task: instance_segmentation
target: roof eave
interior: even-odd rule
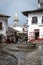
[[[9,18],[12,17],[4,14],[0,14],[0,18],[1,17]]]
[[[43,8],[42,10],[38,9],[37,10],[25,11],[21,12],[24,13],[22,14],[28,17],[28,14],[33,13],[39,12],[43,12]]]
[[[22,12],[23,14],[24,15],[27,17],[28,17],[28,13],[29,12],[26,11]]]

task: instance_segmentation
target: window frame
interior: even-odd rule
[[[38,17],[37,16],[34,16],[32,17],[32,22],[31,22],[32,24],[37,24],[38,23]],[[35,20],[36,20],[36,21]],[[35,22],[34,22],[35,21]]]
[[[0,27],[1,25],[0,30],[2,30],[2,22],[0,22]]]
[[[43,23],[43,15],[42,17],[42,25]]]

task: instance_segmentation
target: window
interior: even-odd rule
[[[2,22],[0,22],[0,30],[2,30]]]
[[[42,24],[43,22],[43,15],[42,17]]]
[[[32,17],[32,24],[37,24],[37,17]]]

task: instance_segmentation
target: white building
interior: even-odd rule
[[[2,38],[6,36],[6,32],[8,31],[8,18],[11,17],[6,15],[0,14],[0,43],[2,40]]]
[[[33,39],[38,40],[36,39],[41,38],[42,40],[43,36],[43,0],[38,0],[38,8],[36,10],[26,11],[22,12],[24,15],[28,17],[28,27],[29,25],[28,30],[28,38],[29,40]]]

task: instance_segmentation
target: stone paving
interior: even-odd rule
[[[0,65],[17,65],[18,63],[18,61],[16,57],[12,55],[5,52],[0,52]]]
[[[11,54],[6,52],[6,51],[3,50],[5,46],[6,45],[0,45],[0,65],[18,65],[18,61],[16,57],[15,56]]]
[[[10,44],[6,45],[5,43],[5,46],[3,50],[7,52],[8,53],[9,53],[13,55],[17,58],[18,62],[18,65],[41,65],[41,58],[40,60],[41,54],[41,50],[40,52],[39,48],[35,49],[32,51],[30,53],[29,49],[28,52],[24,51],[15,51],[19,48],[15,48],[18,46],[14,44]],[[11,61],[14,61],[12,59],[11,57]],[[9,49],[13,49],[14,50],[9,50]],[[10,60],[11,55],[9,58]],[[14,57],[13,59],[15,59]],[[12,65],[11,63],[10,65]],[[4,55],[3,54],[3,56],[4,56]],[[16,62],[17,64],[17,61]],[[7,64],[6,63],[6,65],[7,65]],[[14,63],[14,65],[15,65],[15,64]]]

